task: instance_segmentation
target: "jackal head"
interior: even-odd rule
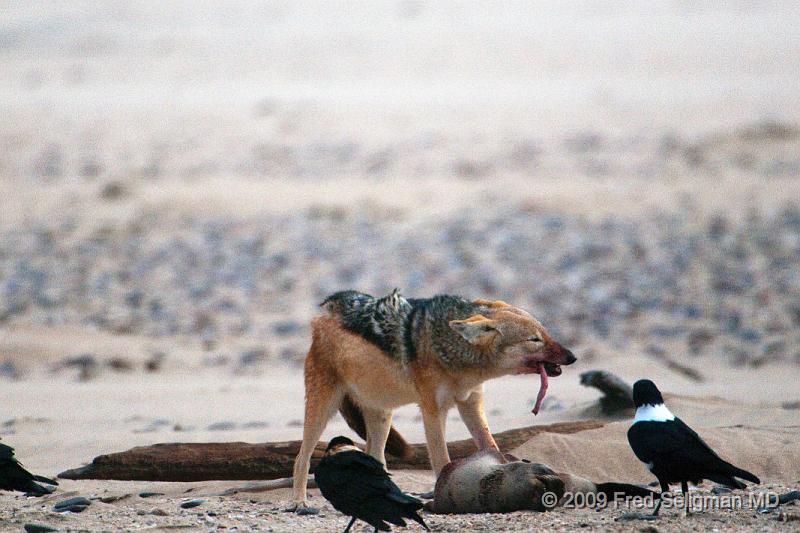
[[[472,302],[481,306],[481,312],[463,320],[453,320],[449,322],[450,327],[457,332],[472,345],[485,353],[485,361],[499,373],[506,374],[523,374],[540,373],[541,369],[545,370],[548,376],[559,376],[562,372],[560,365],[570,365],[577,360],[573,353],[551,338],[544,326],[528,312],[500,301],[477,300]]]

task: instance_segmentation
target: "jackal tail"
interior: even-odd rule
[[[339,408],[339,410],[349,427],[355,431],[361,438],[366,440],[366,426],[362,411],[353,401],[349,396],[345,395]],[[412,449],[402,436],[401,436],[393,426],[389,433],[385,448],[386,452],[398,458],[407,459],[411,457],[412,453]]]

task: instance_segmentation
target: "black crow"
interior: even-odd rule
[[[403,493],[395,483],[391,480],[382,463],[357,448],[349,438],[339,436],[330,441],[323,457],[314,472],[316,482],[323,496],[339,511],[352,517],[344,533],[349,531],[356,519],[362,520],[374,527],[376,531],[391,531],[390,523],[399,526],[406,526],[405,518],[409,518],[419,523],[427,530],[427,526],[417,511],[424,505],[420,500]]]
[[[627,434],[629,443],[634,453],[658,479],[663,493],[669,492],[669,484],[680,482],[686,503],[685,512],[689,513],[688,482],[699,483],[704,478],[732,488],[744,488],[745,484],[735,478],[740,478],[756,483],[761,483],[758,477],[723,460],[703,441],[699,435],[681,420],[673,415],[665,405],[661,393],[651,380],[639,380],[633,386],[633,396],[636,412],[633,425],[629,429]],[[657,516],[661,503],[660,499],[653,514]]]
[[[19,491],[38,496],[51,493],[55,490],[51,487],[46,487],[37,483],[37,481],[57,486],[57,482],[45,477],[32,474],[23,468],[19,461],[14,456],[14,449],[4,444],[0,443],[0,490],[15,491]]]

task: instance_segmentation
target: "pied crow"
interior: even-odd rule
[[[685,513],[689,513],[688,482],[697,484],[704,478],[732,488],[744,488],[745,484],[735,478],[740,478],[756,483],[760,483],[760,479],[751,473],[736,467],[722,459],[704,442],[698,434],[677,417],[673,415],[664,403],[661,393],[652,381],[644,379],[636,382],[633,388],[633,398],[636,409],[634,421],[627,433],[629,443],[634,453],[658,479],[663,493],[669,492],[669,483],[680,483],[686,504]],[[662,501],[660,499],[652,515],[657,515]]]
[[[378,531],[392,531],[389,523],[399,526],[406,526],[405,518],[409,518],[419,523],[427,530],[427,526],[417,511],[424,505],[420,500],[403,493],[395,483],[391,480],[382,463],[357,448],[349,438],[338,436],[329,442],[324,456],[314,470],[315,480],[323,496],[339,511],[353,517],[344,532],[348,532],[357,519],[367,522]]]

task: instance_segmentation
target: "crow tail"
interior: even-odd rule
[[[37,475],[33,475],[33,481],[37,481],[51,485],[58,485],[58,482],[52,479],[43,476]]]
[[[731,467],[728,474],[735,477],[741,478],[756,484],[760,484],[760,479],[753,474],[747,471],[731,465]]]

